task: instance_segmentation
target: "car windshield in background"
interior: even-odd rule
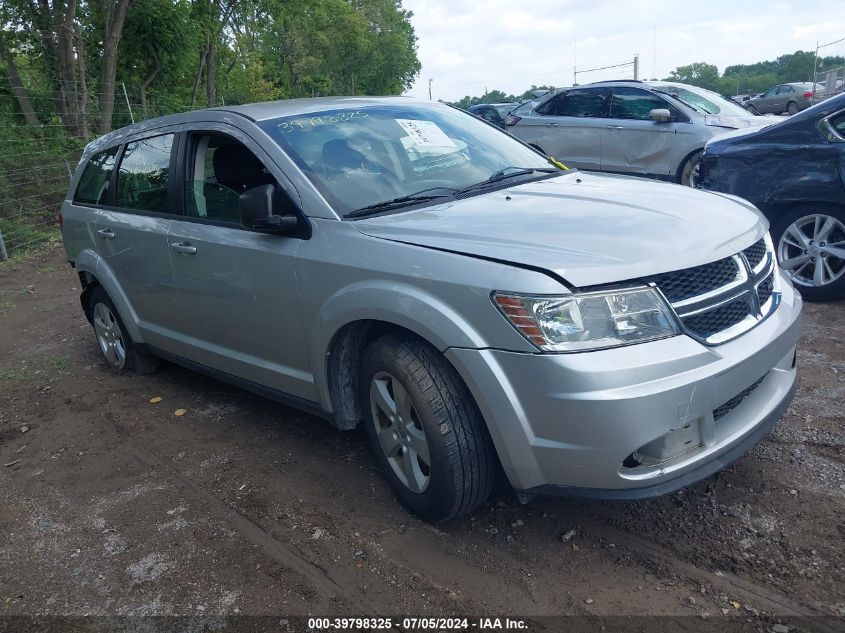
[[[497,111],[502,118],[504,118],[519,104],[513,103],[509,103],[511,104],[497,105],[493,106]]]
[[[747,117],[752,115],[748,110],[712,91],[697,88],[668,85],[658,85],[653,88],[658,92],[672,96],[688,106],[702,113],[732,117]]]
[[[487,182],[513,178],[514,183],[549,176],[549,172],[557,172],[544,157],[507,135],[467,114],[445,106],[405,105],[368,107],[316,112],[264,121],[261,125],[297,164],[338,213],[344,216],[362,215],[361,211],[396,208],[452,195]]]

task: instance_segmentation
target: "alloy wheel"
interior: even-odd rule
[[[97,303],[93,310],[93,324],[98,342],[104,357],[109,364],[116,369],[123,369],[126,363],[126,349],[119,323],[109,307],[103,303]]]
[[[410,491],[421,494],[428,488],[430,481],[431,461],[429,444],[415,408],[407,391],[395,377],[386,372],[379,372],[373,377],[370,387],[370,404],[373,422],[380,447],[395,475]]]
[[[811,214],[798,219],[786,229],[778,244],[778,258],[780,265],[797,285],[818,287],[827,285],[836,281],[845,275],[845,225],[836,218],[823,214]]]

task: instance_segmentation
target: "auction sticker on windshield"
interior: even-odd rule
[[[456,148],[457,146],[452,139],[447,136],[437,124],[431,121],[422,120],[396,119],[396,121],[407,133],[415,145],[434,147],[449,147]]]

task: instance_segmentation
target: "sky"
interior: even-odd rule
[[[718,66],[720,73],[729,65],[767,60],[798,50],[815,50],[817,40],[822,44],[845,37],[845,15],[841,0],[768,1],[754,0],[651,0],[647,2],[620,0],[403,0],[403,6],[414,13],[411,20],[418,38],[418,55],[423,68],[413,87],[406,94],[427,98],[430,77],[433,98],[449,101],[495,89],[519,95],[533,85],[570,86],[573,82],[573,67],[583,70],[633,61],[635,54],[639,54],[640,78],[664,78],[676,67],[701,60]],[[633,64],[615,69],[579,74],[578,83],[619,78],[633,78]],[[819,52],[845,56],[845,41]]]

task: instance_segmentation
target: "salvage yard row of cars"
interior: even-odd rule
[[[81,282],[81,302],[106,365],[116,372],[150,373],[166,359],[314,413],[344,431],[364,425],[377,462],[401,503],[428,520],[442,521],[467,514],[486,500],[500,471],[525,501],[538,493],[630,500],[665,494],[707,477],[746,452],[775,425],[794,395],[802,299],[792,280],[824,299],[843,291],[842,189],[845,97],[810,109],[783,123],[738,113],[710,96],[679,86],[612,82],[549,94],[508,116],[510,133],[446,104],[403,98],[319,98],[222,107],[153,119],[111,133],[87,145],[61,210],[63,244]],[[797,207],[777,207],[789,167],[764,180],[747,165],[782,157],[796,170],[794,194],[825,190],[830,195],[790,219],[783,236],[770,237],[767,220],[751,203],[729,192],[735,169],[773,193],[755,199],[773,219]],[[711,188],[715,192],[601,171],[647,174]],[[796,138],[809,154],[789,154]],[[731,127],[736,136],[710,140]]]
[[[553,91],[537,100],[515,107],[505,118],[505,130],[545,154],[556,157],[579,169],[649,177],[739,196],[754,203],[770,221],[778,259],[800,287],[804,297],[813,300],[845,299],[845,125],[845,95],[830,98],[791,117],[759,116],[719,94],[696,87],[668,82],[627,81],[602,82]]]

